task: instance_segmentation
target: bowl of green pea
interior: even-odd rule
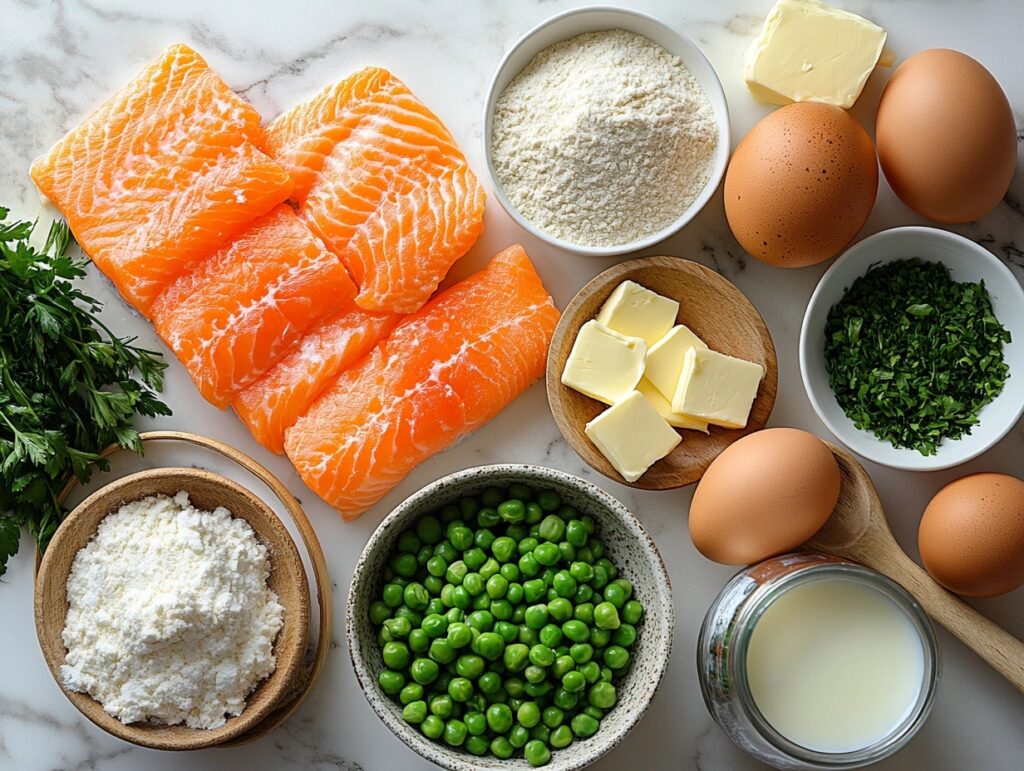
[[[368,702],[390,730],[421,756],[450,771],[546,767],[554,771],[583,768],[618,744],[643,715],[657,691],[669,661],[675,622],[670,582],[656,545],[635,516],[620,501],[583,479],[546,467],[503,464],[466,469],[431,483],[398,506],[373,533],[356,565],[346,607],[346,631],[353,668]]]

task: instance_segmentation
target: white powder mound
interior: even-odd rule
[[[144,721],[206,729],[216,728],[243,711],[248,694],[276,668],[272,645],[283,624],[284,609],[267,583],[270,567],[266,547],[259,542],[250,524],[223,508],[203,512],[191,506],[185,491],[172,497],[160,495],[126,504],[102,521],[93,539],[76,555],[67,584],[69,607],[62,639],[68,651],[61,675],[69,690],[89,693],[122,723]]]
[[[650,236],[671,225],[701,193],[709,179],[719,138],[713,110],[704,91],[679,59],[643,36],[621,29],[583,34],[545,49],[509,84],[496,103],[491,140],[493,162],[499,181],[513,206],[530,222],[558,239],[585,246],[616,246]]]

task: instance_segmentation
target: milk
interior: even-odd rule
[[[775,730],[793,742],[810,750],[828,753],[849,752],[868,747],[888,735],[912,713],[924,681],[925,654],[922,641],[911,619],[895,602],[873,586],[840,577],[823,577],[798,584],[781,594],[768,606],[752,631],[746,657],[747,676],[751,693],[760,712]]]

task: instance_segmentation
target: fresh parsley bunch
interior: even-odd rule
[[[106,468],[98,453],[112,442],[140,453],[142,444],[132,422],[136,413],[149,416],[171,414],[155,394],[162,388],[164,364],[157,353],[133,346],[134,340],[118,338],[95,316],[102,305],[75,287],[74,280],[85,275],[84,260],[66,256],[72,237],[66,223],[52,223],[44,247],[37,251],[29,242],[35,223],[6,221],[8,210],[0,206],[0,575],[6,572],[7,560],[18,551],[20,526],[27,526],[41,548],[45,547],[64,514],[57,495],[72,475],[87,482],[93,464]]]

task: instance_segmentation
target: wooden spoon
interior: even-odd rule
[[[827,442],[840,466],[842,480],[839,500],[829,520],[804,546],[811,549],[854,561],[874,569],[896,581],[918,601],[927,613],[990,665],[1024,694],[1024,642],[1016,638],[941,586],[922,568],[907,556],[892,534],[874,484],[864,468],[849,452]]]

